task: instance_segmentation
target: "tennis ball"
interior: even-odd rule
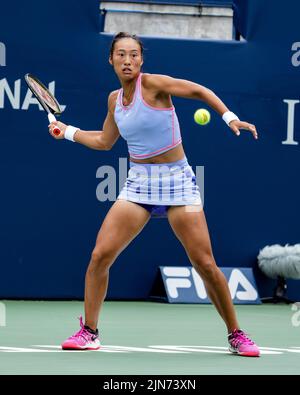
[[[197,124],[201,125],[205,125],[209,123],[211,118],[210,113],[208,110],[204,109],[198,109],[194,114],[194,119]]]

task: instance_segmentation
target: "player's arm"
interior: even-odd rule
[[[74,135],[74,141],[95,150],[110,150],[118,139],[120,135],[119,131],[114,119],[113,110],[113,103],[116,95],[114,91],[109,95],[108,102],[108,111],[104,122],[102,131],[86,131],[79,129],[77,129]],[[65,138],[64,134],[67,127],[67,125],[61,122],[52,122],[49,126],[49,130],[52,136],[57,139],[61,139]],[[53,135],[52,130],[56,124],[61,130],[61,134],[58,136]]]
[[[211,90],[199,84],[186,80],[173,78],[165,75],[160,75],[148,74],[144,80],[150,89],[154,90],[157,94],[162,93],[168,95],[192,99],[200,100],[204,102],[219,114],[222,115],[229,110],[219,97]],[[257,132],[255,126],[246,122],[234,120],[230,122],[229,126],[235,134],[239,135],[239,129],[245,129],[250,131],[256,139],[257,137]]]

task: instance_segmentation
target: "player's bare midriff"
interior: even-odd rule
[[[179,144],[179,145],[172,149],[159,155],[155,156],[145,159],[134,159],[130,157],[130,161],[137,163],[150,163],[154,164],[159,163],[163,163],[174,162],[183,159],[185,155],[182,143]]]

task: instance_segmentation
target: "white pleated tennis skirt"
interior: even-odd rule
[[[196,183],[196,177],[193,170],[189,164],[186,157],[178,161],[174,162],[155,164],[148,164],[137,163],[130,161],[130,166],[125,184],[117,198],[143,204],[176,206],[179,205],[193,205],[202,206],[202,204],[199,187]]]

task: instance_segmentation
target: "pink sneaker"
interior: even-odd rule
[[[100,348],[100,342],[99,338],[98,329],[95,334],[86,329],[83,323],[82,316],[79,317],[80,323],[80,325],[81,329],[72,336],[63,342],[61,346],[63,350],[96,350]]]
[[[233,332],[228,335],[229,349],[230,352],[243,356],[256,357],[260,356],[260,352],[258,347],[257,346],[243,331],[239,329],[235,329]]]

